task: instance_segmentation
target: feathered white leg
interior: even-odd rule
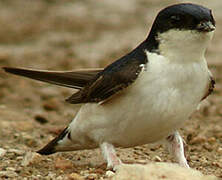
[[[106,142],[105,142],[101,144],[100,147],[102,151],[104,158],[107,162],[107,168],[110,169],[110,168],[114,170],[115,171],[117,167],[118,166],[122,164],[121,160],[117,157],[115,150],[113,145]]]
[[[184,151],[183,140],[178,131],[175,131],[173,134],[169,135],[166,139],[168,143],[167,143],[169,151],[176,159],[176,160],[179,164],[180,166],[184,167],[189,168],[189,166],[186,159],[184,155]]]

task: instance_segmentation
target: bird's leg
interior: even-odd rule
[[[100,147],[102,151],[104,157],[107,162],[107,168],[110,169],[110,168],[114,170],[116,170],[116,168],[117,166],[122,164],[121,160],[117,157],[115,150],[113,145],[106,142],[105,142],[101,144]]]
[[[189,168],[189,166],[186,159],[184,155],[184,151],[183,140],[178,131],[175,131],[173,134],[169,135],[166,139],[168,143],[167,142],[168,148],[171,154],[175,157],[177,162],[178,162],[180,166],[184,167]]]

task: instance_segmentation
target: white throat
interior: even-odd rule
[[[160,54],[166,57],[171,61],[183,61],[184,63],[192,61],[198,61],[203,60],[206,49],[208,46],[211,40],[213,35],[213,31],[211,32],[200,32],[193,30],[177,30],[173,29],[166,32],[158,34],[157,40],[158,38],[159,42],[159,48]]]

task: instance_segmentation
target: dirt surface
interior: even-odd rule
[[[179,1],[145,0],[114,0],[110,1],[88,0],[65,0],[61,1],[41,0],[35,1],[19,0],[0,0],[0,66],[18,66],[39,69],[68,70],[82,68],[103,67],[129,51],[145,38],[156,14],[162,8]],[[66,104],[63,100],[75,90],[63,88],[18,77],[7,74],[0,69],[0,178],[23,179],[66,179],[81,179],[80,176],[86,179],[101,179],[105,177],[106,166],[99,149],[65,153],[59,153],[49,156],[40,156],[29,152],[39,149],[55,136],[71,121],[80,106]],[[208,50],[207,57],[210,69],[216,80],[216,87],[214,92],[204,103],[199,112],[194,113],[181,129],[181,133],[187,143],[186,154],[191,167],[199,170],[205,174],[213,174],[222,178],[222,79],[221,75],[222,67],[221,55],[222,43],[222,2],[218,0],[200,1],[190,1],[197,2],[211,8],[217,22],[217,29],[212,44]],[[170,162],[174,161],[163,146],[158,145],[147,145],[126,149],[117,149],[119,157],[126,163],[139,163],[143,164],[152,161]],[[31,162],[26,162],[24,156],[30,158]]]

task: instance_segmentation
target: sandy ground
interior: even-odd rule
[[[0,0],[0,66],[16,66],[40,69],[67,70],[90,67],[103,67],[128,52],[146,37],[151,24],[158,11],[165,6],[182,1],[140,0],[114,0],[110,1],[88,0],[66,0],[60,1],[40,0],[36,1],[16,0]],[[82,176],[87,179],[102,179],[105,175],[105,163],[99,150],[91,150],[57,154],[49,156],[36,156],[30,164],[24,164],[24,157],[27,151],[36,151],[55,136],[71,121],[79,107],[65,103],[64,99],[70,95],[75,90],[63,88],[18,77],[7,74],[0,70],[0,147],[7,151],[0,156],[0,174],[0,178],[29,179],[58,179],[71,178],[73,174]],[[222,3],[218,0],[200,1],[190,1],[197,2],[212,8],[217,22],[217,29],[212,44],[208,50],[207,57],[210,69],[216,79],[216,87],[214,92],[203,105],[201,109],[192,116],[181,129],[181,133],[186,141],[186,155],[191,167],[199,170],[205,174],[213,174],[222,178],[222,96],[222,79],[221,75],[222,63],[220,56],[222,47],[222,11]],[[117,149],[119,157],[126,163],[146,163],[153,161],[169,162],[174,161],[162,145],[145,145],[127,149]]]

